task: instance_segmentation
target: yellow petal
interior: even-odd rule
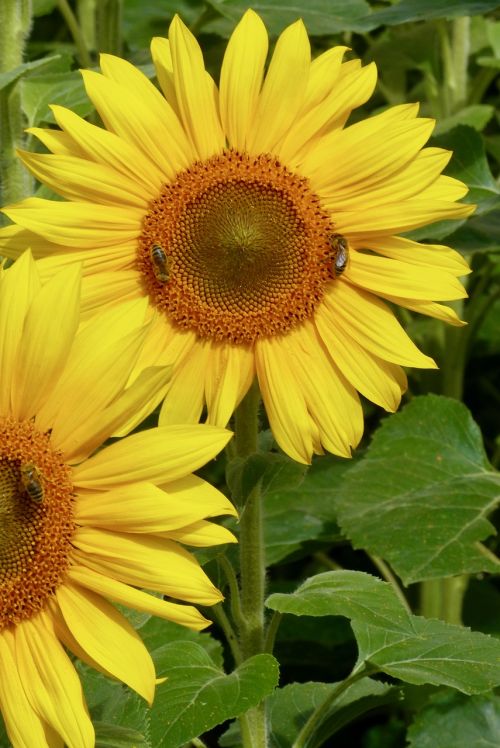
[[[73,582],[129,608],[158,616],[197,631],[202,629],[211,624],[195,607],[183,604],[173,603],[147,593],[80,565],[76,566],[72,565],[68,571],[68,576]]]
[[[360,60],[355,59],[345,62],[341,65],[333,94],[338,97],[340,105],[335,114],[322,131],[322,134],[327,134],[330,130],[343,128],[350,116],[353,110],[365,104],[372,95],[377,81],[377,70],[375,65],[371,63],[363,67]]]
[[[207,372],[210,349],[209,345],[188,338],[184,341],[178,340],[185,343],[184,352],[177,358],[159,418],[160,425],[195,423],[199,421],[203,408],[205,396],[205,372]]]
[[[56,590],[56,596],[60,609],[68,627],[82,648],[97,662],[116,678],[127,684],[151,704],[154,696],[155,676],[154,666],[148,651],[133,627],[118,610],[99,595],[74,583],[67,582]]]
[[[321,104],[321,102],[329,96],[337,81],[340,71],[342,60],[345,53],[350,48],[343,46],[336,46],[322,53],[311,62],[310,71],[302,113],[306,112]]]
[[[194,547],[206,547],[229,543],[236,543],[237,540],[233,533],[223,526],[203,520],[201,520],[186,527],[172,530],[158,534],[162,537],[168,538]]]
[[[329,188],[340,189],[353,184],[359,186],[366,181],[385,178],[397,172],[413,159],[427,141],[434,127],[434,120],[410,118],[405,117],[407,110],[403,109],[397,118],[383,113],[361,121],[342,130],[335,130],[320,140],[304,159],[302,170],[310,176],[314,189],[328,192]]]
[[[167,101],[180,119],[181,117],[176,94],[175,87],[172,58],[169,40],[162,37],[154,37],[151,42],[151,54],[156,71],[158,82],[163,93]]]
[[[28,419],[35,415],[50,395],[64,368],[79,322],[81,269],[79,265],[73,265],[61,271],[45,284],[33,300],[25,319],[22,342],[20,346],[15,368],[12,392],[12,404],[13,412],[19,420]]]
[[[175,16],[170,26],[169,33],[169,38],[173,64],[174,81],[177,99],[184,126],[187,131],[200,159],[205,159],[223,150],[225,144],[224,137],[214,102],[213,91],[207,78],[201,50],[195,38],[179,18]]]
[[[126,424],[130,430],[145,419],[163,399],[170,374],[170,367],[152,367],[143,371],[130,387],[121,394],[107,407],[101,411],[95,411],[82,423],[72,431],[68,433],[65,441],[58,434],[58,444],[68,463],[75,464],[85,459],[106,441]]]
[[[51,109],[56,121],[66,135],[72,138],[80,150],[73,152],[73,155],[85,157],[92,161],[108,166],[127,177],[132,179],[145,190],[146,194],[153,199],[164,184],[164,175],[152,158],[133,143],[103,128],[92,124],[81,118],[70,110],[54,104]]]
[[[28,250],[20,258],[9,270],[3,273],[0,283],[0,368],[2,379],[2,385],[0,389],[0,413],[4,415],[11,413],[11,398],[12,388],[16,385],[14,374],[16,370],[18,352],[22,343],[22,335],[25,319],[33,299],[40,289],[40,282],[36,266],[31,254]]]
[[[69,247],[53,243],[38,235],[15,224],[0,229],[0,255],[14,259],[18,258],[29,247],[34,258],[38,259],[37,267],[41,280],[47,280],[62,266],[76,262],[84,262],[83,273],[88,272],[95,267],[105,267],[111,264],[114,267],[121,267],[130,256],[130,252],[126,252],[129,246],[125,243],[114,246],[95,248],[90,253],[77,247]],[[133,256],[135,257],[135,246],[134,244]]]
[[[174,372],[187,355],[188,356],[196,342],[197,338],[194,332],[180,330],[169,321],[165,314],[156,312],[150,307],[148,314],[152,312],[152,316],[149,320],[148,334],[136,366],[131,372],[130,381],[134,380],[145,367],[160,365],[174,365]]]
[[[292,459],[305,464],[310,463],[313,450],[313,429],[303,392],[283,352],[278,338],[262,338],[257,341],[255,349],[256,370],[263,401],[273,434],[278,444]]]
[[[384,298],[391,302],[415,312],[435,318],[454,326],[461,327],[467,324],[459,318],[457,314],[451,307],[433,302],[403,298],[396,296],[385,294],[379,294]]]
[[[44,128],[32,127],[25,129],[27,133],[34,136],[51,152],[58,155],[85,157],[85,150],[73,139],[69,133],[64,132],[50,128]]]
[[[32,748],[36,746],[40,748],[47,748],[42,722],[30,704],[24,689],[17,665],[19,660],[31,657],[29,652],[16,652],[13,633],[8,627],[0,633],[0,707],[9,739],[15,748]]]
[[[100,61],[101,68],[104,74],[131,92],[143,103],[150,117],[154,116],[157,123],[161,122],[163,127],[168,127],[170,144],[174,140],[178,144],[184,158],[193,159],[194,155],[177,112],[165,98],[159,93],[157,89],[140,70],[126,60],[109,54],[100,54]]]
[[[90,248],[108,246],[129,239],[136,239],[140,233],[144,211],[130,207],[115,207],[85,203],[52,201],[39,198],[28,198],[21,202],[3,209],[4,213],[21,226],[40,235],[57,244]]]
[[[205,382],[205,394],[208,413],[207,422],[219,426],[224,427],[239,403],[250,387],[255,373],[253,351],[248,347],[223,344],[210,344],[209,349],[209,355],[207,363]]]
[[[328,194],[324,193],[323,203],[326,208],[334,213],[339,210],[345,210],[364,209],[366,205],[371,208],[394,201],[396,194],[398,200],[405,200],[417,196],[421,197],[428,186],[435,182],[451,157],[451,152],[436,148],[425,148],[414,158],[411,163],[395,174],[381,181],[375,173],[369,180],[365,179],[358,185],[354,184],[346,185],[342,188],[332,187],[328,190]]]
[[[100,573],[108,574],[122,582],[152,590],[189,602],[210,605],[220,601],[222,596],[203,571],[194,557],[175,542],[148,535],[119,533],[85,527],[77,529],[73,538],[74,547],[81,552],[75,555],[76,561]]]
[[[61,448],[69,439],[70,451],[74,452],[77,447],[71,434],[78,430],[84,441],[92,435],[88,431],[79,429],[89,419],[103,410],[121,394],[126,386],[131,368],[136,361],[147,330],[142,326],[133,328],[126,336],[119,335],[114,339],[103,334],[102,319],[96,317],[77,337],[63,376],[51,395],[46,408],[40,413],[40,423],[51,423],[53,441]],[[99,340],[97,328],[100,328],[101,335]],[[94,346],[88,344],[95,341]]]
[[[116,134],[140,150],[143,155],[155,162],[165,177],[164,181],[173,181],[178,171],[187,168],[193,160],[193,152],[176,116],[164,99],[159,97],[163,105],[150,109],[146,107],[142,98],[130,91],[126,85],[122,85],[103,75],[88,70],[82,72],[87,92],[97,109],[107,129]],[[137,83],[133,74],[129,79],[132,87]]]
[[[398,236],[385,236],[383,237],[372,237],[363,243],[364,248],[373,250],[387,257],[423,267],[441,270],[452,273],[456,276],[467,275],[471,270],[467,262],[458,252],[443,245],[423,244]]]
[[[405,298],[427,300],[456,300],[467,296],[465,289],[455,276],[450,273],[435,268],[409,264],[388,258],[370,255],[359,252],[351,252],[350,260],[345,272],[345,278],[356,285],[376,293],[395,295]]]
[[[254,119],[254,126],[248,138],[248,150],[252,153],[273,152],[279,142],[284,136],[300,110],[305,96],[310,66],[310,46],[308,37],[303,23],[299,20],[287,28],[279,37],[265,78]]]
[[[122,257],[118,256],[110,258],[108,262],[102,261],[97,268],[95,264],[92,271],[87,264],[83,269],[88,271],[82,280],[82,317],[87,318],[101,312],[108,306],[118,306],[129,301],[133,301],[144,296],[144,287],[142,281],[142,275],[139,271],[127,269],[121,271],[120,266],[131,263],[124,246]],[[48,258],[44,258],[43,263],[47,262]]]
[[[267,55],[268,45],[267,31],[260,17],[252,10],[247,10],[231,36],[226,49],[220,75],[220,110],[222,123],[228,139],[229,145],[236,149],[245,150],[248,138],[254,125],[254,116],[258,101],[264,73],[264,66]]]
[[[346,334],[342,324],[334,323],[331,317],[323,314],[324,309],[320,308],[315,317],[315,324],[321,337],[327,348],[331,357],[345,377],[358,391],[370,400],[391,412],[395,411],[400,403],[402,391],[406,390],[404,372],[396,365],[383,360],[369,352],[356,342],[354,338]]]
[[[15,629],[16,652],[18,659],[19,674],[28,697],[35,711],[58,732],[68,745],[77,748],[94,748],[94,732],[87,710],[79,678],[69,658],[56,637],[48,615],[39,613],[35,618],[25,621]]]
[[[155,428],[130,435],[126,438],[107,447],[74,469],[74,485],[102,489],[109,486],[118,486],[128,482],[144,480],[159,483],[177,479],[197,469],[214,457],[227,443],[232,435],[229,431],[208,425],[178,426],[174,425]]]
[[[284,338],[281,344],[283,353],[289,360],[289,366],[293,370],[306,399],[308,411],[318,427],[321,444],[329,451],[344,457],[351,457],[351,447],[357,446],[363,432],[363,415],[358,396],[352,385],[344,378],[328,355],[312,323],[307,321],[294,330]]]
[[[346,107],[356,105],[359,99],[367,100],[373,92],[377,77],[375,64],[371,63],[360,70],[356,77],[352,77],[351,85],[342,85],[340,92],[335,86],[329,96],[316,107],[305,112],[294,123],[279,150],[279,156],[284,160],[293,164],[300,164],[307,157],[311,141],[315,138],[326,135],[336,121],[344,114]],[[358,97],[356,101],[352,100],[354,95]]]
[[[475,212],[475,206],[450,202],[443,200],[412,199],[399,203],[395,201],[390,204],[376,207],[372,211],[369,207],[366,211],[339,211],[336,216],[336,227],[339,232],[348,235],[352,238],[362,240],[366,237],[376,233],[385,235],[406,232],[437,221],[465,218]]]
[[[420,352],[403,329],[390,309],[373,295],[351,286],[344,280],[332,284],[332,289],[324,296],[322,313],[327,317],[329,325],[342,325],[346,335],[350,336],[363,347],[380,358],[394,363],[419,368],[437,368],[434,360]]]
[[[145,212],[148,208],[148,194],[131,177],[127,178],[111,167],[71,156],[61,155],[31,153],[26,151],[17,151],[23,162],[38,179],[57,193],[69,200],[95,202],[99,204],[117,206],[130,205]]]
[[[109,491],[80,495],[75,510],[75,521],[80,524],[133,533],[158,533],[185,527],[209,516],[215,516],[228,513],[233,514],[236,512],[226,497],[216,489],[211,492],[194,489],[169,492],[147,482],[141,482],[122,486]]]

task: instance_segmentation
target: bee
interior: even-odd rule
[[[340,234],[332,234],[330,237],[330,245],[334,253],[334,263],[336,275],[343,273],[347,265],[349,257],[349,250],[347,238]]]
[[[154,275],[155,275],[156,279],[163,283],[167,283],[169,279],[169,259],[164,250],[163,247],[158,244],[154,244],[150,250],[150,258],[152,263]]]
[[[40,473],[34,464],[30,463],[21,464],[20,471],[20,482],[22,489],[29,498],[37,504],[41,504],[44,499],[44,489],[42,483],[42,478]]]

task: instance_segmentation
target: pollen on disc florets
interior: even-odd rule
[[[260,337],[282,334],[311,316],[323,297],[325,285],[335,277],[330,237],[334,231],[332,221],[306,179],[291,172],[274,157],[267,154],[251,156],[231,150],[202,162],[197,162],[179,174],[174,182],[165,186],[145,217],[139,244],[137,263],[152,301],[176,326],[194,331],[201,337],[225,342],[250,344]]]
[[[68,567],[72,536],[74,531],[73,512],[73,491],[70,468],[65,464],[60,453],[54,450],[50,443],[50,434],[38,431],[31,420],[19,422],[12,418],[0,417],[0,630],[30,618],[42,609],[47,600],[63,581]]]

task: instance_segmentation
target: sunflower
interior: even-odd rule
[[[223,61],[218,88],[206,70],[197,41],[178,17],[171,22],[168,39],[153,38],[151,51],[161,92],[132,64],[108,54],[101,55],[102,73],[83,71],[85,87],[105,126],[93,126],[62,106],[52,107],[59,129],[31,129],[52,154],[21,153],[22,160],[37,178],[65,198],[67,202],[30,198],[4,210],[15,223],[0,233],[0,251],[13,258],[28,241],[46,274],[75,259],[84,261],[83,302],[86,312],[145,296],[154,317],[138,367],[172,362],[173,372],[159,423],[197,422],[206,408],[208,424],[224,426],[256,376],[275,439],[293,459],[304,462],[324,449],[346,457],[362,435],[363,419],[358,392],[389,411],[396,410],[407,382],[402,366],[435,367],[434,361],[418,350],[395,318],[387,301],[459,326],[454,310],[438,302],[458,299],[467,295],[457,278],[469,269],[458,253],[441,245],[425,245],[397,235],[435,221],[469,216],[474,207],[456,203],[468,190],[461,182],[441,174],[451,155],[443,149],[425,146],[435,121],[417,116],[417,104],[401,105],[346,127],[351,110],[368,101],[377,80],[374,63],[363,67],[358,60],[342,62],[346,47],[334,47],[311,61],[309,40],[301,20],[284,29],[264,73],[269,42],[263,22],[252,10],[246,12],[230,39]]]
[[[210,425],[168,426],[139,432],[96,451],[103,441],[149,397],[163,395],[165,369],[151,368],[126,388],[129,372],[145,339],[144,304],[136,302],[104,313],[75,334],[79,319],[80,266],[72,264],[42,284],[34,260],[27,252],[0,279],[0,357],[2,376],[0,402],[0,706],[13,748],[26,748],[67,745],[73,748],[92,748],[95,740],[79,679],[64,647],[87,663],[126,683],[151,703],[156,677],[150,655],[130,623],[109,601],[157,615],[198,630],[209,623],[196,608],[149,594],[141,588],[192,603],[212,605],[222,598],[183,543],[202,546],[233,541],[233,536],[224,528],[207,521],[206,517],[235,512],[226,497],[191,473],[219,452],[231,436],[227,431]],[[129,331],[121,336],[119,318],[123,312],[128,315]]]

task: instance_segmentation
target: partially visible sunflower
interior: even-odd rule
[[[433,129],[434,120],[417,117],[417,104],[400,105],[345,128],[350,111],[368,101],[377,80],[374,63],[362,68],[358,59],[342,63],[345,47],[334,47],[311,62],[309,41],[302,22],[293,23],[280,36],[265,74],[268,40],[263,21],[249,10],[233,32],[224,57],[218,90],[205,68],[200,47],[177,16],[170,26],[169,39],[153,38],[152,54],[162,95],[143,74],[125,60],[102,54],[101,73],[83,71],[86,89],[106,128],[91,125],[60,105],[52,108],[60,130],[31,130],[53,154],[21,153],[22,160],[39,179],[70,202],[31,198],[4,210],[16,224],[0,233],[0,250],[12,258],[29,242],[47,274],[75,259],[84,260],[83,302],[87,311],[145,296],[156,314],[138,368],[158,362],[175,363],[159,423],[197,422],[206,405],[209,423],[224,426],[256,375],[273,432],[280,446],[296,460],[308,462],[313,452],[330,451],[347,457],[360,438],[364,424],[358,392],[390,411],[396,410],[407,381],[401,366],[435,367],[434,361],[417,349],[393,315],[385,300],[454,324],[461,324],[452,309],[437,303],[466,296],[456,277],[469,271],[460,255],[444,246],[422,244],[397,235],[435,221],[469,216],[474,207],[456,203],[468,190],[461,182],[441,174],[451,155],[441,148],[423,148]]]
[[[95,741],[80,682],[64,646],[84,661],[131,686],[149,702],[154,698],[155,674],[151,657],[133,627],[109,600],[201,630],[208,622],[194,607],[161,599],[138,588],[154,591],[191,603],[211,605],[222,599],[193,556],[180,543],[201,546],[233,541],[233,535],[205,518],[235,512],[225,496],[191,473],[217,454],[230,438],[229,432],[211,425],[169,426],[140,432],[91,454],[153,394],[161,395],[165,380],[165,369],[147,370],[128,388],[124,386],[148,331],[142,324],[144,305],[136,302],[105,312],[78,332],[80,271],[78,264],[62,270],[44,285],[28,252],[0,278],[0,529],[0,706],[13,748],[56,747],[91,748]],[[120,315],[127,316],[128,332],[122,336]]]

